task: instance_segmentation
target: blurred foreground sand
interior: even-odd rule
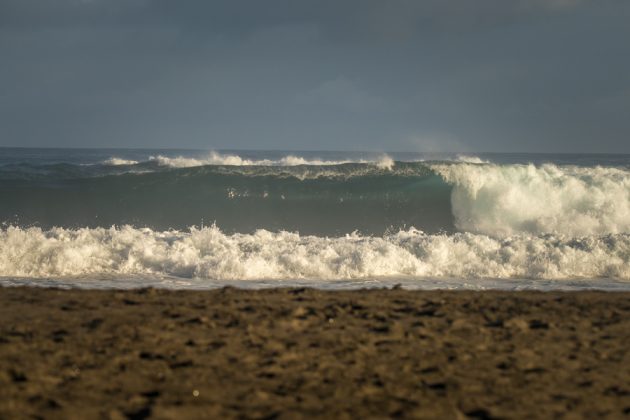
[[[147,290],[127,291],[92,291],[27,288],[0,288],[0,418],[210,418],[362,418],[371,417],[452,418],[550,418],[554,417],[615,418],[630,416],[630,293],[578,292],[493,292],[376,290],[327,292],[307,289],[184,291]]]

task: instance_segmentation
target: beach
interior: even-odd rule
[[[543,0],[349,1],[342,2],[109,0],[0,0],[0,128],[0,420],[287,419],[630,419],[630,118],[630,1]]]
[[[208,291],[171,291],[155,289],[98,291],[17,287],[0,289],[0,418],[103,418],[107,419],[176,418],[530,418],[621,418],[630,416],[630,293],[582,292],[420,291],[392,290],[324,291],[312,289],[278,289],[246,290],[227,288]]]

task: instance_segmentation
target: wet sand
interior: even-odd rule
[[[200,292],[152,290],[126,291],[90,291],[0,287],[0,418],[104,418],[108,419],[177,418],[372,418],[394,417],[417,418],[619,418],[630,417],[630,293],[578,292],[415,292],[396,290],[326,292],[307,289],[284,289],[253,291],[230,289]]]

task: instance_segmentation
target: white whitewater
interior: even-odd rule
[[[630,232],[630,171],[621,168],[561,166],[546,164],[540,166],[528,165],[461,164],[432,165],[433,169],[443,177],[446,182],[453,185],[452,200],[452,210],[458,230],[501,237],[525,233],[535,235],[549,233],[577,236],[614,234]]]
[[[57,228],[47,231],[36,228],[23,229],[12,226],[0,232],[0,276],[39,278],[60,276],[139,275],[172,276],[187,279],[249,280],[262,279],[288,280],[293,279],[332,280],[380,277],[453,278],[480,278],[509,279],[514,278],[547,279],[606,278],[630,280],[630,234],[583,237],[579,239],[559,236],[518,236],[501,239],[470,233],[460,233],[452,235],[428,235],[413,229],[382,237],[366,237],[355,234],[336,238],[302,236],[296,233],[260,231],[250,234],[225,234],[215,227],[193,228],[187,232],[170,231],[160,232],[126,226],[121,228],[71,229]]]

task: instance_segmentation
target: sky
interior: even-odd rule
[[[630,0],[193,0],[0,0],[0,146],[55,147],[125,147],[218,149],[345,150],[435,152],[581,152],[630,153]]]

